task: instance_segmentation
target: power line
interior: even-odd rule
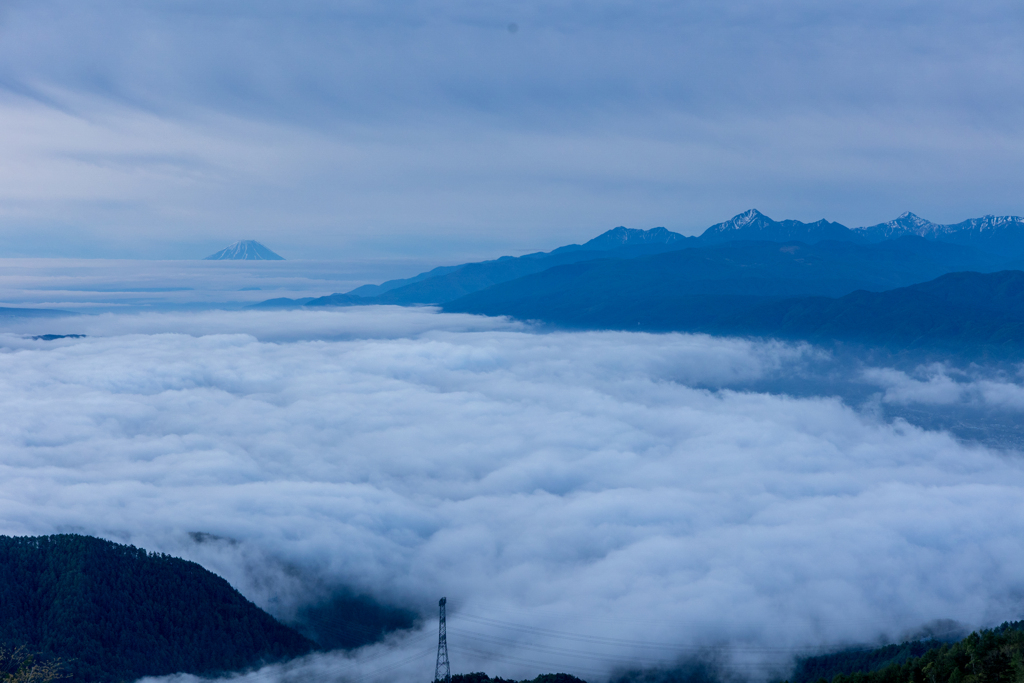
[[[732,644],[712,645],[686,645],[596,636],[523,625],[470,614],[461,614],[457,616],[462,620],[473,622],[486,626],[491,626],[527,634],[547,636],[596,645],[613,645],[691,653],[709,652],[719,650],[748,653],[767,653],[800,654],[807,653],[809,648],[801,647],[740,646]],[[848,651],[869,651],[874,647],[848,649]],[[517,642],[509,638],[510,643]]]
[[[460,640],[456,648],[457,652],[465,650],[496,658],[505,658],[509,656],[490,651],[473,649],[472,645],[483,646],[499,646],[514,645],[517,650],[535,651],[557,657],[588,660],[596,664],[603,664],[606,668],[604,672],[609,668],[626,668],[631,665],[647,667],[672,667],[680,664],[680,657],[650,659],[645,657],[642,661],[630,661],[627,657],[598,653],[591,650],[572,649],[535,643],[525,643],[521,641],[507,641],[503,639],[458,632]],[[758,662],[731,662],[725,663],[712,660],[707,663],[718,668],[733,670],[759,670],[764,667]],[[470,641],[468,646],[463,644],[463,640]]]
[[[373,671],[367,673],[353,680],[353,683],[360,683],[377,677],[384,673],[387,673],[428,655],[432,652],[432,648],[421,651],[405,659]]]
[[[456,649],[459,652],[467,652],[489,660],[494,660],[535,667],[539,666],[543,666],[554,671],[560,669],[570,668],[576,672],[595,677],[601,677],[605,675],[607,671],[578,666],[566,667],[561,664],[552,664],[539,661],[533,658],[525,659],[505,654],[496,653],[459,645]]]

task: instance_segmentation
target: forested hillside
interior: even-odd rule
[[[833,683],[1016,683],[1024,679],[1024,621],[1005,623],[994,629],[978,631],[953,644],[930,642],[895,645],[864,652],[850,652],[811,658],[799,662],[790,683],[810,683],[824,680]]]
[[[58,535],[41,537],[0,537],[0,645],[39,653],[42,659],[62,659],[73,681],[129,681],[141,676],[186,672],[198,674],[235,670],[265,662],[303,655],[316,648],[313,642],[273,619],[236,591],[224,580],[192,562],[87,536]]]
[[[455,674],[451,676],[451,683],[587,683],[576,677],[565,673],[547,674],[540,675],[533,679],[521,681],[517,681],[510,679],[504,679],[499,677],[491,678],[486,673],[480,672],[465,674]]]

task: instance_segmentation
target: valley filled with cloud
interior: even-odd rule
[[[680,334],[546,331],[509,320],[384,306],[310,311],[227,311],[106,314],[45,321],[7,320],[0,335],[0,449],[0,534],[85,533],[195,560],[285,622],[342,589],[421,614],[421,626],[355,652],[320,654],[247,674],[251,680],[297,680],[334,675],[362,681],[398,675],[426,680],[434,659],[437,598],[447,596],[451,656],[456,670],[522,677],[555,669],[598,679],[629,669],[663,668],[698,660],[757,680],[785,674],[796,655],[906,637],[936,629],[972,629],[1020,616],[1024,583],[1016,569],[1024,558],[1024,463],[1013,426],[1024,409],[1024,382],[1016,366],[880,364],[804,344]],[[1002,441],[971,438],[970,410],[1006,427]],[[30,338],[45,332],[88,336],[47,341]],[[943,421],[953,405],[959,423]]]

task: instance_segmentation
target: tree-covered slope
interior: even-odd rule
[[[907,643],[865,652],[840,653],[823,657],[812,658],[799,662],[792,678],[792,683],[811,683],[822,680],[834,683],[1016,683],[1024,679],[1024,622],[1011,622],[992,629],[978,631],[953,644],[927,643]]]
[[[47,658],[63,658],[75,681],[129,681],[141,676],[186,672],[198,674],[232,670],[309,653],[315,644],[272,618],[237,592],[223,579],[192,562],[86,536],[58,535],[39,537],[0,537],[0,642],[10,647],[22,646]]]
[[[861,649],[850,650],[803,658],[798,661],[788,683],[817,683],[821,680],[831,681],[835,676],[876,671],[894,665],[900,665],[912,659],[922,656],[931,650],[943,647],[945,643],[936,640],[912,641],[865,650]]]
[[[546,674],[542,674],[533,679],[518,681],[511,679],[505,679],[498,677],[493,678],[482,672],[475,672],[467,674],[453,674],[451,677],[451,683],[586,683],[586,682],[572,675],[564,673]]]

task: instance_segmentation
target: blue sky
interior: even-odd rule
[[[73,256],[129,258],[191,258],[204,256],[240,238],[256,238],[288,258],[424,258],[438,263],[522,253],[582,241],[618,224],[643,229],[661,225],[689,235],[753,206],[775,218],[830,219],[852,226],[883,222],[908,209],[938,223],[987,214],[1022,214],[1020,180],[1024,175],[1024,52],[1019,36],[1024,10],[1019,2],[618,2],[366,2],[193,0],[107,1],[25,0],[0,3],[0,256]]]

